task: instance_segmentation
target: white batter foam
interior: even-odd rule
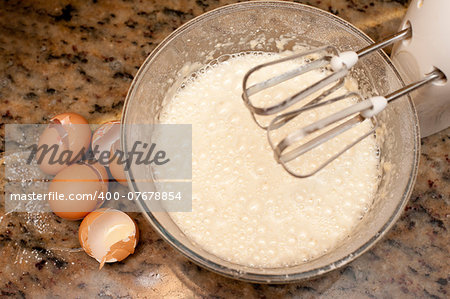
[[[274,159],[264,131],[255,124],[241,99],[243,75],[252,67],[274,58],[278,55],[238,54],[223,62],[205,68],[196,74],[196,78],[188,80],[164,109],[160,117],[161,123],[181,123],[192,124],[193,135],[192,212],[171,213],[172,218],[189,238],[206,250],[226,260],[240,264],[255,267],[278,267],[298,264],[321,255],[334,247],[349,234],[370,206],[378,183],[378,161],[375,137],[367,138],[315,176],[305,179],[297,179],[289,175]],[[260,99],[264,103],[287,97],[323,75],[319,71],[305,77],[292,79],[280,88],[266,92]],[[349,142],[369,129],[371,123],[365,123],[352,131],[333,140],[329,147],[336,147]],[[309,123],[339,107],[325,107],[321,111],[309,113],[298,120],[296,125]],[[317,153],[310,154],[299,165],[309,166],[330,153],[326,147],[320,147]],[[274,75],[286,71],[285,67],[281,66],[271,69]]]

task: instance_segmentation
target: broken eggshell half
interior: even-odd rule
[[[40,136],[38,144],[38,148],[45,146],[50,149],[54,145],[56,149],[54,155],[52,150],[46,153],[42,151],[37,152],[36,157],[39,167],[44,173],[52,175],[56,174],[71,164],[81,160],[84,155],[88,150],[91,139],[91,129],[86,119],[80,115],[75,113],[64,113],[55,116],[50,121],[50,123]]]
[[[133,254],[139,238],[139,231],[135,222],[125,213],[116,209],[106,208],[102,208],[89,213],[82,222],[79,229],[79,242],[86,253],[97,260],[100,264],[100,269],[107,263],[111,263],[123,260],[131,254]]]
[[[115,121],[111,121],[103,124],[98,127],[93,134],[91,147],[94,154],[95,159],[98,161],[104,160],[108,160],[110,151],[113,144],[118,140],[120,140],[120,121],[116,120]]]
[[[120,151],[120,139],[111,146],[111,160],[109,164],[109,169],[111,174],[117,182],[124,186],[128,185],[124,169],[124,165],[123,163],[124,159],[123,155],[119,155]]]
[[[113,178],[122,185],[127,186],[127,182],[123,166],[123,155],[120,155],[120,121],[117,120],[108,122],[102,125],[94,132],[91,146],[95,158],[108,168]],[[104,162],[108,160],[108,164]]]

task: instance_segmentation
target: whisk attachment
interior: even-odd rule
[[[245,104],[250,111],[256,123],[263,129],[267,129],[267,126],[260,123],[254,115],[274,115],[304,100],[309,96],[321,90],[320,94],[310,101],[302,103],[305,106],[314,104],[333,92],[342,87],[344,83],[344,79],[348,72],[348,68],[343,65],[340,68],[295,94],[278,103],[265,107],[261,107],[254,104],[250,97],[258,93],[298,76],[303,75],[311,71],[319,69],[331,69],[333,57],[339,57],[339,52],[335,47],[331,46],[324,47],[285,57],[259,65],[249,70],[244,77],[243,82],[243,92],[242,97]],[[249,80],[255,72],[260,71],[273,65],[297,60],[306,62],[282,74],[268,79],[264,81],[248,86]]]
[[[445,75],[439,70],[434,70],[421,80],[408,85],[385,96],[377,96],[365,99],[358,93],[353,92],[295,111],[289,112],[279,115],[273,119],[267,128],[267,135],[268,141],[273,150],[276,161],[282,165],[287,172],[296,177],[301,178],[305,178],[313,175],[325,167],[337,158],[364,139],[373,134],[378,126],[376,115],[383,111],[389,102],[393,101],[426,84],[432,81],[444,79]],[[312,170],[306,173],[301,172],[290,165],[290,162],[334,138],[344,133],[359,124],[367,119],[372,122],[371,129],[350,143]],[[270,133],[298,117],[302,112],[349,98],[356,103],[344,109],[334,113],[304,127],[297,129],[290,133],[279,142],[275,142]],[[315,133],[321,133],[314,136]]]
[[[279,119],[286,119],[285,115],[280,115],[273,120],[268,127],[267,132],[268,141],[274,152],[275,160],[282,165],[287,172],[296,177],[301,178],[305,178],[313,175],[325,167],[348,150],[357,144],[365,138],[373,134],[378,126],[378,122],[374,116],[385,108],[388,101],[383,97],[375,97],[365,100],[362,97],[359,93],[352,92],[319,104],[328,104],[347,99],[358,102],[357,103],[308,125],[294,131],[290,133],[279,142],[275,142],[272,138],[270,132],[280,127],[279,123]],[[367,119],[372,121],[371,129],[360,136],[333,155],[311,171],[304,173],[297,169],[290,167],[290,162],[332,139],[344,133]],[[308,140],[307,137],[319,131],[325,131]],[[289,121],[293,119],[306,110],[302,110],[299,114],[289,116]],[[308,141],[298,144],[305,139]],[[310,109],[314,108],[308,107]]]
[[[259,65],[249,70],[244,77],[242,98],[257,125],[267,131],[268,141],[274,152],[275,158],[291,175],[301,178],[308,177],[316,173],[365,138],[374,133],[378,124],[375,115],[384,109],[388,102],[405,94],[443,75],[435,72],[423,80],[407,86],[385,97],[375,97],[365,100],[359,93],[349,93],[342,95],[334,95],[335,92],[343,86],[350,69],[356,64],[359,58],[382,48],[397,41],[412,37],[412,29],[409,27],[381,41],[370,45],[355,52],[353,51],[339,52],[334,46],[326,46],[285,57]],[[308,173],[301,173],[297,170],[289,167],[288,163],[316,148],[333,138],[342,134],[367,119],[371,121],[372,125],[370,130],[357,138],[317,167]],[[283,100],[265,107],[256,105],[253,97],[259,93],[291,79],[320,69],[326,74],[315,82]],[[308,125],[301,128],[295,128],[278,142],[271,137],[271,133],[281,128],[300,116],[305,112],[348,99],[353,98],[350,102],[355,104],[349,106],[341,111],[336,112]],[[283,73],[249,86],[254,74],[277,64],[294,62],[295,67]],[[268,125],[261,123],[262,116],[273,116]]]
[[[320,98],[324,98],[324,94],[329,94],[330,91],[338,89],[343,84],[343,80],[346,76],[351,68],[356,64],[359,58],[378,50],[397,41],[411,37],[413,31],[409,27],[377,43],[372,44],[355,52],[353,51],[340,52],[333,46],[326,46],[285,57],[256,66],[249,70],[245,75],[243,79],[243,89],[242,98],[245,104],[250,111],[256,123],[263,129],[267,129],[267,127],[259,122],[255,115],[271,115],[276,114],[304,100],[322,89],[321,93],[307,103],[302,103],[305,105],[316,102]],[[325,69],[331,72],[330,74],[293,95],[278,103],[266,107],[256,106],[250,98],[256,94],[293,78],[318,69]],[[288,71],[260,82],[248,86],[250,78],[257,72],[274,65],[298,60],[303,62],[298,66]]]

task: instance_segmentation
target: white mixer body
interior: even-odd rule
[[[412,28],[412,38],[395,44],[392,54],[392,60],[407,84],[419,80],[432,71],[437,68],[445,74],[450,80],[450,0],[412,0],[406,15],[403,21],[401,29],[406,28],[410,24]],[[442,130],[450,126],[450,82],[442,80],[427,85],[413,92],[411,96],[415,104],[418,113],[421,134],[422,138]]]

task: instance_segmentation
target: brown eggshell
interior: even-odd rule
[[[105,168],[98,163],[90,164],[84,163],[78,164],[73,164],[59,172],[54,178],[50,184],[49,188],[49,192],[55,192],[59,194],[64,194],[64,198],[67,199],[71,196],[90,196],[96,200],[51,200],[49,203],[52,210],[55,214],[62,218],[70,220],[77,220],[82,218],[102,204],[102,202],[99,196],[102,192],[107,192],[108,188],[108,177]]]
[[[77,124],[88,124],[87,120],[84,117],[79,114],[71,112],[67,113],[65,113],[59,114],[53,117],[52,120],[56,119],[60,121],[60,123],[64,125]]]
[[[139,238],[139,230],[134,220],[124,213],[115,209],[103,208],[94,211],[87,215],[82,222],[79,229],[79,241],[82,247],[88,255],[96,259],[100,262],[100,269],[103,267],[104,263],[116,262],[125,259],[128,255],[133,254]],[[106,250],[106,254],[102,257],[95,257],[89,245],[89,232],[94,230],[97,225],[97,229],[101,229],[103,224],[101,223],[102,219],[101,216],[108,212],[121,213],[125,215],[133,222],[135,231],[130,233],[127,241],[121,240],[113,244]],[[103,231],[108,230],[103,227]],[[99,241],[98,239],[93,241]]]
[[[111,174],[117,182],[118,182],[122,185],[126,186],[128,185],[127,180],[124,169],[124,165],[118,163],[119,159],[119,155],[116,155],[116,158],[112,159],[109,165],[109,169]],[[119,142],[116,142],[111,148],[111,152],[110,154],[113,158],[116,151],[119,147]]]
[[[96,160],[100,160],[100,154],[104,152],[110,152],[112,144],[113,144],[118,140],[120,140],[120,123],[119,119],[114,121],[111,121],[103,124],[96,129],[92,137],[92,142],[91,147],[93,151],[97,148],[97,151],[94,156]],[[103,162],[102,165],[107,166]]]
[[[136,245],[137,245],[139,238],[139,230],[136,223],[133,219],[130,218],[133,222],[135,226],[135,234],[134,236],[130,236],[130,241],[124,242],[125,241],[120,241],[114,244],[110,247],[110,250],[106,256],[106,261],[108,260],[115,259],[118,261],[120,261],[124,259],[129,255],[134,253]]]
[[[83,148],[86,152],[89,148],[91,137],[91,130],[88,123],[86,119],[80,115],[75,113],[64,113],[56,116],[52,118],[52,121],[57,120],[61,123],[66,130],[68,134],[69,149],[76,154],[80,152]],[[74,159],[70,162],[76,162]]]
[[[54,154],[54,160],[61,156],[62,152],[70,149],[69,148],[67,142],[64,142],[60,131],[54,126],[48,126],[43,132],[40,136],[38,144],[38,148],[42,148],[45,144],[49,148],[56,145],[56,150]],[[52,152],[45,154],[41,151],[38,151],[36,155],[36,160],[38,163],[38,165],[43,172],[47,174],[54,175],[63,169],[68,166],[69,163],[62,164],[58,163],[50,163],[50,159],[52,156]]]
[[[90,226],[93,222],[95,220],[101,215],[102,215],[104,211],[109,210],[106,208],[102,208],[93,211],[90,213],[85,217],[80,225],[78,235],[80,244],[84,250],[89,256],[93,257],[92,252],[87,242],[89,229]]]
[[[61,153],[65,150],[69,150],[72,154],[71,158],[67,159],[66,163],[59,163],[55,164],[49,163],[51,152],[44,156],[42,162],[38,163],[41,170],[48,174],[54,175],[72,163],[79,161],[82,157],[82,153],[85,153],[89,148],[91,137],[91,130],[86,120],[81,115],[74,113],[65,113],[54,116],[50,121],[52,123],[46,128],[40,137],[38,145],[39,147],[46,144],[50,147],[56,143],[59,147],[55,157],[57,159],[61,157]],[[36,158],[40,157],[39,152]]]

